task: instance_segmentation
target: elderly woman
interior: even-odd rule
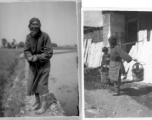
[[[51,41],[49,35],[46,33],[41,31],[41,24],[39,19],[37,18],[33,18],[29,21],[29,25],[30,33],[27,35],[24,50],[24,54],[29,64],[28,85],[27,83],[27,95],[35,95],[35,97],[36,101],[32,107],[33,107],[33,110],[37,110],[36,113],[37,114],[41,114],[45,112],[46,110],[46,103],[48,91],[48,81],[50,69],[50,58],[51,58],[53,54],[53,50],[51,45]],[[40,94],[42,96],[42,100],[40,103]],[[43,104],[40,104],[41,103]]]
[[[120,93],[121,77],[121,71],[122,73],[121,69],[123,62],[122,64],[122,59],[128,62],[132,62],[130,61],[135,60],[136,62],[136,59],[134,59],[130,56],[122,49],[121,48],[118,44],[117,46],[117,38],[115,36],[111,36],[108,40],[109,40],[110,48],[110,57],[109,72],[109,77],[111,81],[112,82],[113,82],[115,87],[115,91],[114,95],[119,95]]]

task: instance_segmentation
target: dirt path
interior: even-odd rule
[[[35,114],[35,111],[32,111],[31,108],[32,105],[35,101],[35,97],[33,96],[26,96],[26,109],[25,107],[26,110],[25,111],[21,111],[22,115],[23,113],[22,117],[33,117],[48,116],[65,116],[65,113],[62,108],[59,102],[60,101],[55,101],[58,103],[53,103],[44,114],[38,115]],[[26,61],[25,69],[26,73],[25,74],[27,80],[28,77],[28,64]],[[49,94],[51,95],[52,94],[51,90]]]
[[[85,90],[85,113],[86,117],[152,117],[152,85],[148,85],[144,83],[128,83],[130,84],[123,85],[122,88],[121,95],[119,96],[113,96],[113,93],[109,92],[109,88],[107,89],[89,90]],[[129,92],[128,93],[124,93],[127,89]],[[132,91],[129,91],[129,88],[132,90]],[[140,91],[140,95],[139,93]]]
[[[96,118],[115,117],[152,117],[152,84],[147,84],[143,82],[138,82],[128,81],[126,80],[122,81],[121,90],[121,95],[119,96],[113,96],[113,93],[109,92],[114,88],[112,86],[108,87],[105,87],[101,82],[101,81],[98,70],[96,69],[85,70],[85,79],[84,83],[85,87],[85,117],[89,118],[93,118],[98,117]]]

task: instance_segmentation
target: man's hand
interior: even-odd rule
[[[136,58],[132,58],[133,61],[137,62],[137,59]]]
[[[28,58],[29,59],[27,60],[31,62],[33,58],[33,56],[32,56]]]
[[[37,61],[37,57],[34,55],[32,60],[33,62]]]
[[[28,61],[33,62],[37,61],[37,57],[34,55],[30,57],[29,56]]]

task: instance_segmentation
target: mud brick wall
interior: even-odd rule
[[[89,32],[85,34],[84,35],[84,40],[87,39],[92,39],[93,44],[94,43],[101,42],[103,41],[103,32],[102,27],[101,29],[95,30],[92,31],[94,32]]]
[[[107,46],[108,44],[108,39],[110,36],[110,15],[111,14],[107,13],[103,15],[103,42],[104,46]]]
[[[125,15],[121,14],[114,13],[110,13],[110,26],[111,30],[110,28],[111,32],[111,35],[113,35],[117,37],[117,43],[120,44],[126,43],[126,39],[125,34],[126,34],[125,29]],[[126,52],[126,46],[122,46],[122,47]]]
[[[84,40],[87,39],[92,39],[93,37],[93,32],[89,32],[89,33],[84,34]]]
[[[108,44],[108,38],[112,35],[117,37],[118,41],[117,40],[118,44],[119,44],[125,43],[126,42],[125,33],[125,15],[111,12],[109,13],[107,13],[103,15],[103,37],[104,45],[107,46]],[[126,50],[126,48],[127,47],[123,46],[123,49]]]
[[[110,13],[110,21],[111,35],[117,36],[118,40],[118,43],[124,43],[125,42],[123,38],[123,40],[119,38],[123,37],[121,36],[125,34],[125,16],[121,14],[114,13]]]
[[[103,40],[103,30],[97,30],[93,32],[93,42],[92,40],[93,43],[102,42]]]

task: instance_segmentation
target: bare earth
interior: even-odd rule
[[[125,117],[152,117],[152,84],[148,84],[143,82],[132,82],[127,80],[123,80],[122,82],[121,89],[121,95],[119,96],[113,96],[113,93],[109,91],[113,89],[113,86],[105,87],[101,82],[100,76],[98,76],[99,74],[96,69],[94,70],[85,71],[85,82],[84,80],[85,86],[85,117],[88,118],[103,118],[110,117],[108,118]]]

